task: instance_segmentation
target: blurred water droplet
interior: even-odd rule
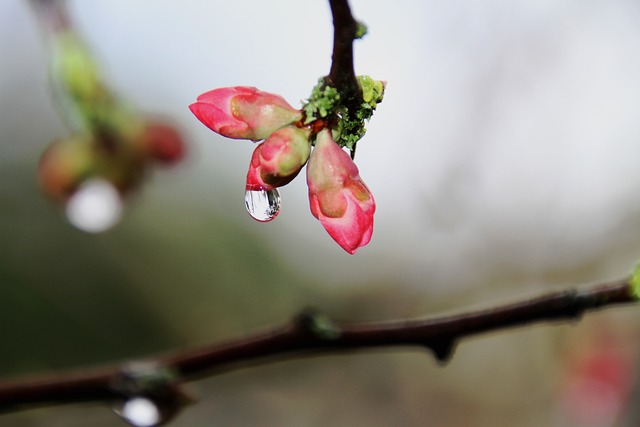
[[[160,409],[152,400],[144,397],[134,397],[124,402],[121,407],[114,408],[114,411],[127,422],[136,427],[153,427],[158,425],[163,421]]]
[[[266,222],[273,220],[279,214],[281,203],[281,199],[277,189],[270,190],[247,190],[245,194],[245,205],[248,213],[257,221]]]
[[[117,190],[107,181],[100,179],[92,179],[81,185],[78,189],[68,200],[66,206],[66,215],[70,223],[79,229],[86,232],[95,233],[103,232],[114,226],[120,219],[123,208],[123,202]]]

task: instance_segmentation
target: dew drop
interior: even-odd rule
[[[150,399],[143,397],[133,397],[122,404],[122,406],[113,410],[127,422],[132,425],[138,427],[153,427],[160,424],[162,420],[162,415],[158,406]]]
[[[70,223],[80,230],[91,233],[99,233],[107,230],[115,225],[120,219],[123,208],[123,202],[117,190],[108,182],[102,179],[93,179],[82,184],[74,194],[68,200],[66,206],[66,216]]]
[[[277,189],[273,189],[271,190],[247,190],[245,194],[245,205],[248,213],[256,220],[262,222],[267,222],[273,220],[279,213],[281,205],[281,198]]]

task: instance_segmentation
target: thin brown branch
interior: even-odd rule
[[[345,104],[348,107],[355,103],[355,107],[362,102],[362,95],[360,87],[355,74],[353,62],[353,41],[356,39],[358,30],[358,23],[353,16],[349,4],[347,0],[329,0],[333,19],[334,33],[332,63],[329,75],[327,77],[327,83],[337,89],[342,94],[346,96]]]
[[[353,43],[358,36],[360,25],[354,18],[347,0],[329,0],[333,21],[334,32],[332,62],[329,75],[325,77],[325,82],[338,90],[342,97],[341,102],[346,109],[346,115],[343,119],[352,120],[355,113],[360,107],[363,102],[362,90],[356,76],[354,66]],[[351,158],[355,159],[356,143],[350,149]]]
[[[297,358],[305,355],[358,350],[376,347],[419,347],[431,349],[441,362],[449,359],[458,340],[473,335],[522,325],[578,318],[585,312],[621,304],[636,302],[628,280],[623,280],[584,290],[572,290],[553,293],[530,300],[485,310],[424,320],[413,320],[360,324],[337,324],[317,313],[307,312],[300,315],[287,325],[226,343],[149,359],[145,366],[155,372],[173,374],[153,383],[154,389],[131,381],[132,366],[103,368],[99,370],[63,374],[43,379],[24,379],[0,384],[0,410],[15,410],[26,406],[84,401],[105,401],[137,394],[148,396],[178,396],[177,386],[183,382],[206,376],[216,375],[251,364],[267,363],[277,360]]]

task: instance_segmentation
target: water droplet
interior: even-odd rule
[[[136,427],[153,427],[159,425],[162,420],[162,415],[158,406],[151,400],[145,397],[134,397],[124,402],[121,407],[113,409],[115,412],[127,422]]]
[[[82,184],[74,194],[68,200],[66,206],[66,215],[70,223],[77,228],[86,232],[95,233],[103,232],[114,226],[119,220],[121,216],[123,208],[123,202],[117,190],[108,182],[102,179],[92,179]]]
[[[272,220],[279,214],[281,203],[281,199],[277,189],[273,189],[271,190],[247,190],[245,194],[245,205],[248,213],[256,220],[262,222],[267,222]]]

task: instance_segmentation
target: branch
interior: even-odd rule
[[[353,63],[353,43],[355,39],[360,38],[366,33],[366,27],[354,19],[347,0],[329,0],[333,21],[334,33],[331,69],[329,75],[325,77],[325,84],[336,88],[341,97],[340,103],[344,108],[342,120],[349,122],[354,120],[362,125],[362,117],[358,118],[357,114],[364,101],[361,87],[356,76]],[[357,141],[348,145],[352,161],[355,157]]]
[[[355,74],[353,62],[353,41],[357,38],[358,32],[359,24],[354,18],[347,0],[329,0],[331,10],[333,19],[334,33],[332,63],[329,75],[327,77],[327,83],[331,86],[335,87],[340,93],[346,95],[347,100],[346,103],[347,107],[356,102],[356,106],[362,102],[362,95],[360,87]]]
[[[31,4],[35,11],[39,16],[44,27],[52,33],[57,33],[69,29],[71,25],[64,0],[31,0]]]
[[[587,290],[570,290],[548,294],[534,299],[490,309],[426,320],[413,320],[360,324],[338,324],[317,313],[305,312],[282,327],[229,342],[155,358],[142,364],[105,368],[99,370],[62,374],[44,379],[26,379],[0,384],[0,411],[16,410],[28,406],[86,401],[105,401],[145,396],[159,403],[177,407],[185,399],[177,387],[187,381],[245,367],[249,362],[254,365],[315,354],[340,352],[367,349],[373,347],[420,347],[430,349],[439,361],[444,362],[451,357],[456,344],[462,338],[486,332],[529,324],[579,318],[584,312],[637,301],[630,279],[596,286]]]

